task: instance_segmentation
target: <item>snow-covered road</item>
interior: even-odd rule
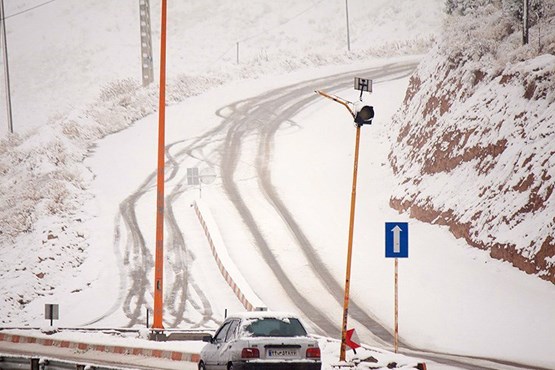
[[[496,358],[548,367],[552,324],[549,308],[541,303],[554,294],[549,284],[521,273],[454,239],[447,230],[410,220],[389,208],[389,191],[394,183],[388,163],[387,122],[401,102],[408,78],[401,78],[416,59],[407,59],[388,77],[380,77],[382,70],[395,67],[392,61],[345,67],[343,78],[336,68],[323,68],[253,81],[235,82],[167,109],[167,192],[175,222],[168,218],[167,223],[179,226],[179,232],[168,226],[166,277],[166,325],[215,327],[223,318],[225,310],[236,311],[244,309],[220,274],[191,204],[200,196],[199,187],[184,185],[187,167],[214,168],[220,175],[213,184],[202,186],[202,198],[213,213],[231,257],[252,288],[269,308],[304,313],[316,332],[337,335],[341,316],[340,293],[344,275],[354,132],[345,108],[314,95],[313,89],[331,90],[352,101],[359,95],[350,88],[355,71],[367,70],[376,81],[370,100],[378,112],[373,125],[363,128],[362,137],[351,297],[352,301],[350,322],[365,343],[383,345],[368,329],[372,321],[385,328],[384,337],[391,331],[393,314],[392,263],[383,258],[383,222],[409,220],[412,235],[410,259],[400,263],[400,333],[403,343],[436,351]],[[95,195],[88,206],[94,218],[87,223],[94,245],[80,275],[84,289],[68,296],[57,292],[48,301],[64,301],[64,326],[92,323],[105,326],[145,325],[147,307],[152,306],[151,271],[155,205],[153,182],[156,147],[156,117],[150,115],[126,130],[103,139],[86,163],[95,175],[91,188]],[[261,239],[267,243],[265,253],[236,205],[242,199]],[[525,304],[514,307],[515,288]],[[517,327],[520,341],[509,340]],[[235,159],[227,149],[240,149]],[[34,302],[30,309],[45,303],[45,299]],[[240,141],[240,147],[229,145],[234,138]],[[253,120],[240,119],[248,112]],[[235,186],[237,199],[229,196]],[[85,310],[81,302],[93,302]],[[259,103],[270,102],[266,109]],[[244,135],[231,135],[242,130]]]

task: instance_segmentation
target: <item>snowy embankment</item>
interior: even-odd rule
[[[84,224],[92,215],[81,207],[93,196],[88,187],[94,176],[83,163],[84,158],[93,154],[95,144],[99,139],[124,129],[157,110],[157,85],[144,89],[133,77],[140,71],[137,2],[102,0],[93,3],[71,2],[51,2],[35,9],[36,2],[29,0],[6,3],[6,13],[11,17],[7,23],[10,46],[15,134],[0,138],[0,246],[1,280],[8,283],[0,284],[2,323],[25,323],[26,319],[22,313],[35,298],[50,296],[62,282],[73,279],[95,243]],[[234,80],[252,79],[271,74],[275,75],[313,66],[347,64],[374,56],[386,56],[425,52],[430,47],[441,17],[440,0],[430,0],[417,4],[409,0],[393,3],[383,0],[368,6],[365,1],[350,1],[352,52],[345,52],[344,19],[337,16],[343,9],[344,3],[318,3],[257,1],[220,1],[207,4],[169,3],[168,78],[167,101],[170,105]],[[153,40],[159,40],[159,7],[152,5]],[[236,65],[234,51],[237,40],[241,43],[241,63]],[[367,22],[377,11],[390,15],[375,22]],[[159,52],[158,42],[154,42],[155,71]],[[389,21],[401,17],[407,21]],[[75,109],[66,115],[69,106]],[[205,18],[208,10],[213,16]]]
[[[25,135],[14,134],[0,141],[0,195],[0,261],[5,268],[0,272],[1,279],[13,283],[0,285],[5,313],[1,322],[20,322],[21,309],[35,298],[50,295],[60,283],[74,277],[79,266],[84,262],[92,242],[89,238],[89,232],[83,224],[91,215],[83,206],[92,195],[87,187],[94,176],[84,164],[84,159],[93,152],[95,142],[105,136],[127,128],[137,120],[155,112],[158,92],[155,86],[145,90],[131,80],[116,82],[105,88],[97,103],[83,111],[79,111]],[[218,78],[184,77],[169,85],[169,102],[175,102],[200,93],[211,87],[221,84]],[[10,245],[22,246],[14,249]]]
[[[555,283],[555,154],[555,14],[550,14],[542,24],[542,51],[537,51],[538,24],[530,30],[533,42],[528,46],[520,47],[520,33],[502,11],[490,5],[482,14],[455,18],[443,41],[427,56],[411,79],[402,110],[394,118],[394,129],[391,133],[392,149],[390,160],[399,182],[390,200],[393,207],[423,221],[448,226],[456,237],[463,238],[471,245],[488,251],[493,258],[508,261],[521,270]]]

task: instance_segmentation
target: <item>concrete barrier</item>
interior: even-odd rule
[[[266,306],[254,292],[244,278],[233,262],[228,253],[217,225],[213,218],[209,209],[200,199],[193,204],[194,209],[197,216],[206,236],[213,256],[222,275],[241,303],[247,310],[252,311],[258,308],[265,308]]]
[[[105,353],[124,354],[149,357],[163,358],[178,361],[184,361],[198,363],[200,357],[198,353],[193,353],[155,349],[151,349],[136,347],[115,346],[92,344],[66,340],[59,340],[55,339],[26,336],[16,334],[0,333],[0,341],[23,344],[28,343],[36,344],[44,346],[52,346],[62,348],[78,349],[82,351],[96,351]]]

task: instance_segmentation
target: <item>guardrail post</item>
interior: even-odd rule
[[[33,370],[39,370],[39,358],[31,358],[30,361],[30,365],[31,365],[30,369]]]
[[[76,364],[76,370],[85,370],[85,365],[80,364]]]

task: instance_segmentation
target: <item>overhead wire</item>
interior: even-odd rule
[[[11,18],[25,13],[33,10],[51,3],[57,1],[55,0],[49,0],[32,7],[15,13],[4,17],[3,20]]]
[[[309,7],[305,9],[288,19],[274,26],[267,29],[264,29],[256,34],[243,38],[238,40],[237,43],[242,43],[268,33],[287,24],[292,21],[298,18],[308,12],[314,8],[318,5],[324,2],[324,0],[320,0],[315,3]],[[211,65],[215,64],[219,60],[235,47],[235,45],[231,45],[226,51],[217,58],[214,61]]]
[[[297,14],[283,22],[280,23],[270,28],[262,30],[262,31],[254,35],[238,40],[238,42],[244,42],[256,37],[260,36],[261,34],[265,34],[270,32],[278,28],[283,26],[292,21],[311,10],[323,2],[325,0],[321,0],[316,3],[313,4],[313,5]]]

